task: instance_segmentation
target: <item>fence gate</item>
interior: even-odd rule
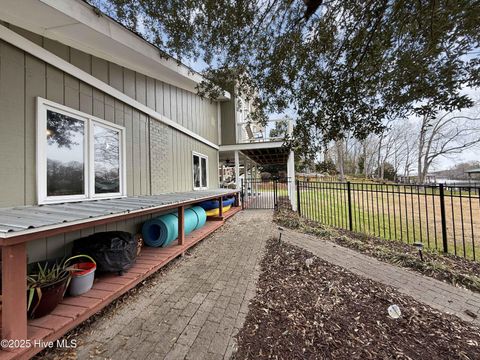
[[[242,198],[242,205],[244,209],[277,209],[280,207],[290,207],[289,195],[292,189],[291,189],[293,185],[289,178],[282,179],[264,180],[255,178],[247,178],[242,180],[241,194]]]

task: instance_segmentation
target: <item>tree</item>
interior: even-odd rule
[[[480,117],[478,113],[470,116],[460,115],[454,112],[447,112],[434,118],[423,116],[420,120],[420,128],[418,140],[418,146],[417,161],[418,171],[417,182],[424,183],[425,179],[432,164],[440,157],[444,157],[453,155],[474,147],[480,145]]]
[[[471,99],[459,91],[465,86],[477,87],[480,82],[480,63],[478,50],[480,42],[480,7],[476,0],[421,0],[417,1],[383,0],[360,1],[356,0],[269,0],[263,1],[215,0],[192,1],[130,0],[89,0],[133,30],[138,31],[163,51],[161,55],[168,57],[167,53],[194,61],[200,59],[205,63],[204,74],[207,80],[199,89],[201,95],[218,96],[220,88],[233,81],[237,84],[236,91],[253,102],[255,111],[251,115],[251,120],[265,122],[268,113],[281,113],[288,108],[296,111],[298,117],[290,145],[314,153],[329,141],[345,139],[349,131],[357,139],[364,139],[371,133],[383,131],[385,118],[405,118],[412,113],[434,119],[442,112],[469,108],[472,104]]]
[[[330,160],[326,160],[319,163],[317,163],[315,167],[316,171],[316,172],[324,174],[332,175],[336,175],[337,173],[337,169],[335,163],[332,163],[334,162]]]
[[[382,171],[383,173],[383,177],[380,179],[384,180],[395,181],[397,177],[397,175],[396,171],[394,167],[391,163],[387,162],[381,164]],[[379,170],[378,167],[376,172],[380,171]]]

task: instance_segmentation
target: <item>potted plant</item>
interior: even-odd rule
[[[69,290],[70,295],[77,296],[83,294],[87,292],[92,288],[94,280],[94,276],[96,268],[96,264],[95,260],[91,257],[87,255],[78,255],[68,258],[65,262],[65,269],[70,272],[71,278]],[[80,259],[81,258],[85,258],[91,261],[78,262],[68,266],[72,260]]]
[[[37,267],[31,274],[27,276],[27,310],[29,318],[38,318],[46,315],[55,309],[55,308],[63,298],[70,279],[70,272],[65,269],[64,262],[62,261],[51,264],[47,262],[41,263],[37,263]]]

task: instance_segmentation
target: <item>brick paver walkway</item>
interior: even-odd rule
[[[168,359],[206,359],[211,360],[229,358],[235,347],[234,336],[242,326],[248,309],[249,300],[255,296],[255,285],[259,272],[259,262],[263,255],[265,244],[273,229],[271,211],[243,211],[236,215],[214,234],[202,242],[192,251],[192,255],[184,258],[178,264],[154,280],[154,284],[139,296],[129,299],[109,316],[103,316],[91,325],[89,334],[80,336],[79,341],[82,345],[77,348],[78,359]]]
[[[314,236],[303,234],[286,229],[282,235],[282,239],[301,247],[330,263],[345,268],[354,273],[395,288],[401,292],[411,296],[417,300],[441,311],[453,314],[465,320],[480,324],[480,294],[461,288],[456,287],[412,271],[379,261],[373,258]],[[476,320],[465,313],[466,309],[477,315]]]

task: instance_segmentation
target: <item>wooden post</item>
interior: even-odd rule
[[[27,273],[26,243],[19,244],[2,247],[2,339],[13,340],[22,340],[27,339],[27,283],[26,279]]]
[[[219,218],[222,218],[223,216],[223,197],[220,197],[219,200]]]
[[[239,193],[237,193],[239,192],[235,193],[234,197],[235,201],[234,202],[234,206],[237,207],[240,205],[239,202]]]
[[[184,206],[179,206],[178,211],[178,245],[184,245],[185,238],[184,225]]]

